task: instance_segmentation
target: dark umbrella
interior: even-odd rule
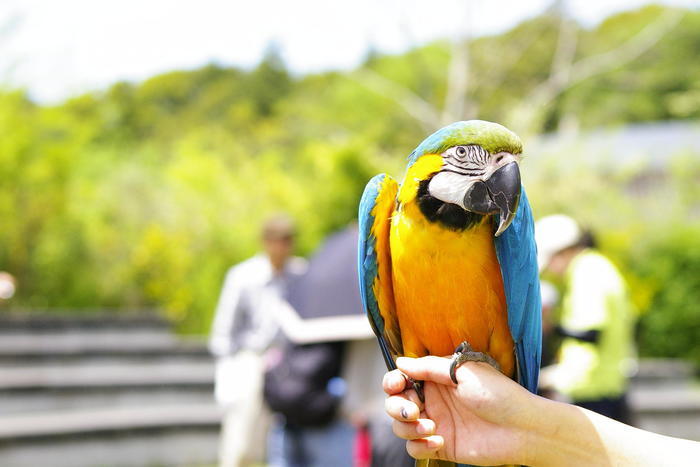
[[[310,259],[307,273],[291,286],[289,293],[289,302],[297,312],[301,318],[306,319],[333,316],[353,315],[364,314],[361,301],[357,276],[357,252],[358,230],[356,225],[352,225],[328,237]]]

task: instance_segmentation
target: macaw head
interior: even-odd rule
[[[499,124],[478,120],[455,122],[439,130],[424,140],[411,154],[406,180],[412,180],[417,184],[415,194],[421,212],[431,221],[441,222],[451,228],[466,228],[480,221],[486,216],[498,215],[498,225],[494,235],[499,236],[511,223],[517,210],[521,191],[519,164],[522,145],[518,136]]]

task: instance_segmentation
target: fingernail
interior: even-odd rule
[[[416,429],[419,434],[426,435],[432,434],[432,430],[430,425],[423,423],[419,423]]]
[[[401,417],[405,419],[409,418],[408,417],[407,411],[405,407],[402,407],[400,411]]]
[[[434,449],[440,449],[443,445],[443,439],[438,436],[433,436],[428,438],[427,439],[427,444],[429,448]]]

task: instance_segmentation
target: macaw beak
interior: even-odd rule
[[[492,173],[488,179],[476,182],[465,192],[463,203],[467,210],[481,214],[499,214],[499,223],[494,236],[498,236],[509,227],[516,214],[521,192],[521,181],[519,169],[517,162],[509,162]]]

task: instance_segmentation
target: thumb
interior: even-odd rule
[[[396,360],[397,367],[406,375],[416,380],[423,381],[429,381],[448,386],[454,386],[449,373],[451,362],[449,358],[433,356],[425,356],[427,357],[415,358],[401,357]]]

